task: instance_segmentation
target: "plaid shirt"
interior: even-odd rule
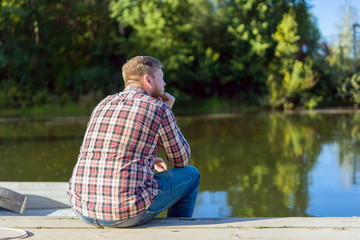
[[[69,182],[68,193],[73,209],[84,216],[100,220],[117,221],[131,218],[147,209],[158,194],[158,184],[154,177],[154,161],[157,155],[159,147],[163,148],[169,164],[175,167],[183,167],[187,165],[190,157],[190,148],[177,125],[175,118],[169,106],[148,95],[144,89],[129,85],[124,91],[106,98],[98,104],[91,115],[80,151],[77,163],[74,168],[72,177]]]

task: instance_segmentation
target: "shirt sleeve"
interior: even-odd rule
[[[165,153],[167,159],[170,165],[174,167],[184,167],[188,165],[191,154],[190,152],[190,148],[187,142],[176,123],[176,120],[170,108],[166,108],[165,113],[160,125],[159,132],[159,141],[160,147],[162,147]]]

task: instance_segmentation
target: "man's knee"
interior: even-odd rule
[[[191,175],[194,180],[194,183],[195,181],[198,186],[200,182],[200,174],[197,168],[193,166],[189,165],[186,168],[188,169],[191,174]]]

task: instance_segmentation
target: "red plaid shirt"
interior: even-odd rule
[[[169,106],[148,95],[144,89],[134,86],[129,86],[122,92],[109,96],[97,105],[92,114],[83,141],[77,163],[74,168],[72,177],[69,182],[68,193],[73,209],[84,216],[100,220],[115,221],[131,218],[147,209],[158,194],[158,185],[154,177],[154,161],[157,155],[159,147],[163,148],[169,164],[175,167],[183,167],[187,165],[190,157],[190,148],[177,125],[175,118]]]

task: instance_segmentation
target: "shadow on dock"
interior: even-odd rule
[[[56,213],[63,212],[64,215],[76,216],[73,213],[69,204],[65,204],[61,202],[45,197],[37,195],[26,195],[28,198],[28,203],[26,208],[24,214],[21,215],[17,213],[10,211],[7,210],[3,208],[0,208],[0,216],[54,216],[54,213]],[[66,213],[64,212],[70,212],[68,213],[64,214]],[[55,215],[59,215],[60,214],[55,214]]]

